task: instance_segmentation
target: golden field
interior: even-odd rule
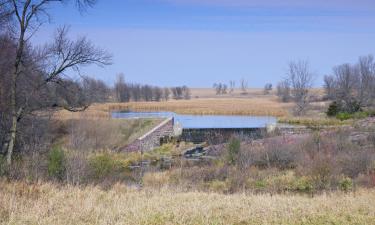
[[[64,110],[56,113],[55,116],[61,119],[76,119],[80,117],[89,118],[104,118],[102,119],[110,118],[110,112],[113,111],[129,110],[136,111],[171,111],[182,114],[207,115],[243,115],[266,116],[285,117],[289,116],[289,109],[292,104],[290,103],[282,103],[278,101],[276,97],[270,96],[269,97],[249,98],[199,98],[187,100],[173,100],[158,102],[140,102],[118,103],[95,104],[89,107],[85,112],[77,113],[68,112]]]
[[[122,185],[115,185],[107,190],[103,190],[95,186],[80,187],[74,186],[62,186],[49,183],[35,184],[28,184],[20,182],[10,182],[0,181],[0,224],[61,224],[65,225],[72,224],[121,224],[132,225],[139,224],[148,225],[177,224],[190,225],[213,224],[223,225],[232,224],[244,225],[249,224],[260,224],[264,225],[271,224],[304,224],[308,225],[333,224],[343,225],[356,224],[375,224],[375,190],[360,190],[355,193],[346,194],[337,192],[333,194],[312,197],[297,195],[264,195],[242,194],[225,195],[221,194],[192,192],[180,192],[168,190],[147,190],[138,191]]]

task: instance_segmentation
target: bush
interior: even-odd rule
[[[329,116],[332,117],[337,115],[340,111],[340,107],[338,103],[335,101],[330,104],[326,113],[328,117]]]
[[[91,157],[89,161],[89,164],[92,170],[93,174],[95,178],[102,178],[107,175],[114,171],[115,167],[115,162],[109,153],[100,153],[102,154],[98,154]]]
[[[346,192],[351,191],[353,187],[353,183],[352,179],[348,177],[346,177],[342,178],[339,182],[339,186],[340,190]]]
[[[63,150],[59,147],[55,147],[50,151],[48,159],[48,175],[51,177],[56,178],[60,180],[62,180],[64,177],[66,169],[65,164],[65,155]]]
[[[227,159],[229,164],[233,164],[232,165],[236,163],[238,158],[238,153],[239,155],[241,145],[240,140],[236,138],[232,138],[228,144],[228,154]]]

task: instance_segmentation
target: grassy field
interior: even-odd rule
[[[290,196],[284,195],[250,195],[240,194],[228,195],[193,192],[184,193],[167,190],[150,190],[136,191],[121,185],[116,185],[106,190],[91,186],[83,187],[63,186],[46,183],[36,185],[17,182],[10,183],[3,181],[0,185],[0,224],[125,224],[130,225],[134,224],[155,225],[169,224],[177,225],[220,224],[224,225],[229,224],[304,224],[308,225],[333,224],[343,225],[354,224],[375,224],[375,190],[361,190],[354,194],[337,193],[330,195],[322,195],[314,197],[295,195]]]

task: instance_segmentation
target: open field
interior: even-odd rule
[[[355,193],[338,193],[313,197],[297,195],[266,195],[240,194],[228,195],[193,192],[184,193],[167,190],[146,190],[140,191],[132,190],[122,185],[115,185],[106,191],[94,186],[81,187],[73,186],[63,186],[46,183],[36,185],[17,182],[0,182],[0,224],[93,224],[141,224],[145,225],[149,224],[156,225],[169,224],[173,225],[220,224],[224,225],[231,224],[304,224],[308,225],[317,224],[338,224],[342,225],[355,224],[375,224],[375,190],[360,190]]]

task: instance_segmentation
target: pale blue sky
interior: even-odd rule
[[[333,66],[342,63],[356,61],[359,56],[375,53],[375,1],[371,0],[283,0],[255,0],[251,1],[239,0],[125,0],[121,1],[109,0],[99,0],[96,6],[83,15],[74,10],[71,5],[51,9],[55,15],[50,25],[44,27],[35,38],[40,43],[47,41],[55,27],[65,24],[71,25],[71,36],[84,35],[113,54],[114,64],[103,69],[95,67],[84,68],[83,73],[105,80],[108,84],[112,84],[117,74],[123,71],[128,81],[164,86],[185,85],[192,87],[211,87],[214,82],[227,82],[232,79],[237,81],[244,77],[252,87],[261,87],[268,82],[275,83],[285,75],[287,62],[296,59],[308,59],[317,76],[316,85],[321,84],[321,77],[325,74],[330,73]]]

